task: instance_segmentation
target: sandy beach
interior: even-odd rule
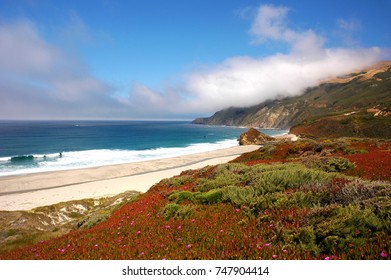
[[[163,179],[178,175],[184,170],[200,168],[209,165],[213,165],[225,163],[244,153],[258,149],[260,146],[252,145],[247,146],[239,146],[207,152],[177,157],[133,163],[69,170],[4,177],[0,177],[0,210],[14,211],[15,210],[29,210],[41,206],[49,205],[65,201],[108,196],[112,196],[126,191],[133,190],[141,192],[145,192],[156,183]]]

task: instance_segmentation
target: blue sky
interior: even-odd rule
[[[314,85],[329,76],[336,75],[366,66],[380,59],[390,59],[391,34],[390,27],[391,0],[366,1],[264,1],[238,0],[204,1],[157,0],[102,1],[0,0],[0,119],[189,119],[200,116],[205,116],[229,106],[250,106],[270,98],[300,94],[306,87]]]

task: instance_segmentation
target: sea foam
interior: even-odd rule
[[[16,156],[20,158],[29,157],[29,161],[11,161],[12,157],[4,157],[0,158],[0,176],[6,176],[26,174],[53,171],[93,167],[116,164],[137,162],[181,156],[237,146],[239,142],[235,139],[217,141],[216,143],[202,143],[192,144],[185,147],[155,148],[157,149],[135,150],[109,149],[100,149],[80,151],[73,151],[60,153],[29,155]],[[33,158],[31,161],[31,155]]]

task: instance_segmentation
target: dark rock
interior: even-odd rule
[[[250,128],[249,130],[241,134],[239,140],[239,144],[242,145],[259,145],[264,144],[269,141],[273,141],[276,139],[261,132],[254,128]]]

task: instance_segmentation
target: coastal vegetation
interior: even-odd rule
[[[104,220],[90,227],[74,227],[72,231],[59,237],[47,239],[1,253],[0,259],[327,259],[390,259],[391,247],[390,237],[391,229],[391,142],[387,140],[356,138],[328,139],[303,139],[293,142],[284,141],[267,143],[254,152],[243,154],[230,163],[184,171],[181,175],[162,180],[145,193],[119,207]]]

